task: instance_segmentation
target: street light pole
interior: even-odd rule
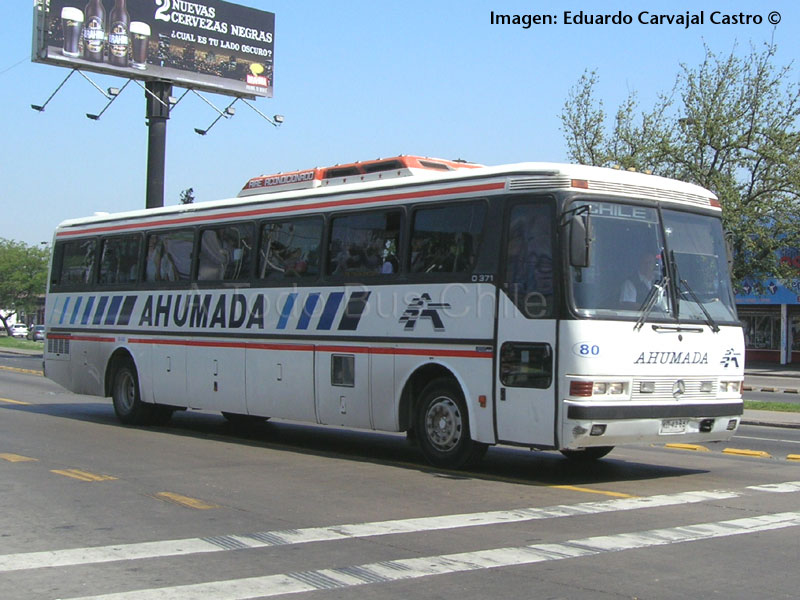
[[[146,113],[148,128],[148,149],[146,199],[146,209],[164,207],[165,164],[166,156],[166,133],[170,110],[170,97],[172,93],[172,84],[164,81],[148,81],[145,88],[146,106]]]

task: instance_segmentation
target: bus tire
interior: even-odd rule
[[[574,450],[565,449],[560,451],[563,455],[572,461],[579,463],[586,463],[593,462],[609,454],[614,448],[613,446],[597,446]]]
[[[487,445],[472,440],[470,432],[468,413],[462,392],[453,380],[446,378],[432,380],[422,391],[416,411],[414,432],[422,452],[429,463],[437,467],[458,469],[478,462],[486,452]]]
[[[118,418],[123,424],[134,425],[143,425],[150,422],[155,412],[155,406],[141,401],[138,380],[138,373],[132,362],[126,360],[120,364],[114,372],[112,386],[112,397],[114,409]]]

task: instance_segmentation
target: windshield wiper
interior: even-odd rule
[[[679,279],[678,293],[685,297],[688,295],[692,301],[696,303],[703,313],[706,321],[714,333],[720,332],[720,328],[716,323],[713,318],[699,299],[686,280],[682,279]],[[680,286],[683,286],[685,289],[681,291]]]
[[[658,300],[659,295],[665,291],[669,283],[669,276],[664,276],[661,280],[654,282],[643,302],[639,309],[640,315],[634,327],[634,331],[637,331],[641,329],[647,317],[650,313]]]
[[[677,263],[675,261],[674,251],[671,251],[671,257],[676,279],[678,283],[677,288],[678,295],[685,297],[688,295],[690,299],[696,303],[704,315],[706,322],[714,333],[720,332],[720,328],[716,323],[713,318],[699,299],[689,284],[685,279],[681,279],[678,273]],[[678,311],[678,318],[680,318],[680,314]],[[685,289],[681,290],[682,285]]]

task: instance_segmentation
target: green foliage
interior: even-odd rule
[[[20,311],[33,312],[37,305],[37,298],[45,293],[49,255],[49,249],[38,246],[28,246],[20,242],[0,238],[0,320],[7,329],[6,318]]]
[[[2,336],[4,337],[0,337],[0,349],[6,349],[8,348],[13,349],[34,350],[42,352],[43,348],[42,342],[36,342],[23,339],[8,337]]]
[[[778,265],[775,252],[784,247],[800,247],[800,230],[797,213],[800,195],[800,87],[791,66],[775,66],[775,45],[766,45],[760,50],[752,48],[746,56],[738,56],[735,48],[726,56],[716,55],[707,46],[704,61],[696,67],[682,65],[671,91],[660,96],[651,110],[640,112],[635,92],[630,94],[616,112],[611,131],[607,133],[607,119],[602,102],[595,98],[594,91],[598,78],[595,72],[586,72],[570,92],[561,114],[562,126],[571,160],[586,164],[632,168],[695,183],[711,190],[718,196],[723,207],[723,220],[734,249],[733,279],[736,284],[745,278],[792,277],[789,265]]]
[[[744,400],[744,406],[745,410],[764,410],[786,412],[800,412],[800,403],[784,402],[778,402],[756,401]]]

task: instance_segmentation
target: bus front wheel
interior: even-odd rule
[[[112,388],[112,397],[114,409],[118,418],[122,423],[132,425],[142,425],[150,421],[154,415],[154,406],[141,401],[138,382],[138,375],[135,367],[130,361],[126,361],[115,370]]]
[[[485,454],[487,446],[471,439],[467,409],[463,396],[458,386],[450,379],[437,379],[428,384],[422,392],[415,416],[415,436],[426,459],[434,466],[448,468],[460,468],[476,462]]]

